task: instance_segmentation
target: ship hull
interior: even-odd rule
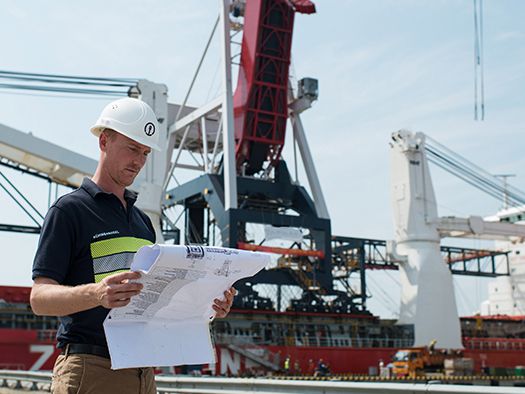
[[[398,348],[385,347],[371,348],[296,346],[285,346],[259,345],[254,349],[246,349],[253,353],[265,353],[273,355],[272,363],[277,367],[282,368],[286,357],[290,357],[291,362],[288,374],[313,374],[316,365],[321,358],[329,367],[332,374],[376,374],[380,363],[387,365]],[[0,329],[0,369],[37,370],[51,370],[59,353],[50,332],[36,330],[14,329]],[[478,347],[478,349],[465,349],[465,356],[474,359],[476,373],[481,373],[484,368],[512,368],[525,365],[525,344],[521,341],[502,341],[494,339],[488,339],[483,341],[467,341],[467,346]],[[255,374],[269,370],[257,362],[255,358],[244,355],[226,345],[216,345],[217,363],[211,372],[218,375],[235,376],[245,374]]]
[[[0,369],[33,370],[51,370],[57,357],[60,353],[53,338],[46,335],[42,335],[42,332],[37,330],[11,329],[0,329]]]

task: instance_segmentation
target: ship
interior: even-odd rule
[[[241,308],[239,302],[226,318],[214,321],[212,329],[218,362],[211,366],[188,366],[183,370],[225,376],[252,376],[285,373],[284,362],[289,356],[292,366],[289,372],[298,375],[313,375],[320,360],[324,361],[332,374],[377,374],[380,363],[389,364],[398,349],[409,347],[413,344],[413,329],[409,326],[399,326],[394,319],[381,319],[370,314],[345,314],[327,311],[304,310],[277,312],[268,305],[261,305],[259,309]],[[30,287],[0,286],[0,369],[29,370],[51,370],[59,353],[56,347],[56,330],[58,321],[55,317],[37,316],[32,313],[29,303]],[[507,369],[525,365],[525,318],[521,316],[473,316],[461,318],[461,324],[465,357],[472,358],[475,363],[475,372],[479,374],[490,369]],[[171,372],[182,372],[183,368],[179,367]]]
[[[237,90],[198,108],[167,103],[166,86],[144,80],[104,80],[127,89],[123,94],[140,98],[149,103],[162,120],[161,127],[178,151],[174,158],[154,152],[137,187],[146,200],[138,200],[167,242],[215,245],[272,253],[277,256],[274,267],[236,285],[239,293],[227,318],[214,321],[212,328],[217,358],[216,365],[167,367],[170,372],[190,371],[228,376],[269,374],[315,374],[318,365],[323,362],[331,374],[376,374],[380,365],[388,365],[397,351],[435,338],[421,328],[421,310],[409,309],[422,289],[416,289],[404,301],[403,319],[383,319],[372,314],[367,307],[366,271],[372,269],[401,270],[408,278],[424,269],[426,262],[417,261],[418,270],[407,272],[402,248],[397,248],[385,241],[332,235],[329,215],[300,116],[318,97],[318,88],[316,79],[304,78],[291,87],[289,70],[294,13],[315,13],[315,6],[310,0],[237,0],[220,13],[222,26],[227,31],[232,25],[227,12],[236,17],[235,27],[243,29]],[[443,328],[447,335],[436,332],[438,348],[463,347],[465,357],[473,358],[475,373],[482,373],[491,368],[513,368],[525,364],[525,316],[492,314],[455,318],[456,307],[447,303]],[[57,318],[33,315],[29,301],[29,287],[0,286],[0,369],[51,370],[59,351],[56,347]],[[77,187],[82,177],[91,175],[95,162],[80,155],[65,154],[62,148],[48,143],[39,151],[44,142],[30,135],[2,126],[0,136],[0,164],[72,188]],[[440,246],[440,237],[462,230],[462,236],[472,230],[478,237],[489,225],[482,219],[470,218],[467,222],[440,221],[442,228],[424,228],[431,236],[432,258],[441,262],[443,282],[437,281],[432,286],[450,283],[452,274],[491,276],[510,275],[497,271],[494,261],[509,258],[509,250],[482,250]],[[392,136],[393,144],[410,140],[405,151],[416,157],[399,158],[400,165],[427,169],[425,157],[445,157],[435,144],[425,151],[423,135],[398,132]],[[292,124],[294,140],[300,154],[291,161],[302,160],[312,195],[290,172],[282,154],[287,120]],[[179,186],[169,182],[175,169],[199,171],[199,176]],[[39,233],[39,226],[1,226],[0,230]],[[231,78],[231,55],[226,44],[223,60],[226,80]],[[395,242],[406,247],[411,242],[402,223],[397,223],[401,235]],[[182,162],[182,151],[205,158],[200,164]],[[48,83],[53,77],[34,74],[13,76]],[[302,289],[299,295],[285,299],[283,291],[288,285]],[[408,202],[414,179],[406,177],[403,192]],[[82,84],[102,89],[96,79],[82,78]],[[430,175],[417,173],[431,194]],[[507,227],[500,234],[511,236],[520,229]],[[489,260],[489,270],[482,270],[480,260]],[[259,233],[250,231],[248,224],[259,224]],[[406,212],[405,218],[420,218],[416,213]],[[175,217],[184,217],[184,225],[177,225]],[[428,305],[434,305],[439,300],[427,298]],[[350,283],[350,278],[357,278],[358,288]],[[452,303],[453,296],[446,293],[447,302]],[[431,324],[442,317],[435,314]],[[170,168],[166,175],[158,169]],[[273,286],[271,291],[257,286]]]

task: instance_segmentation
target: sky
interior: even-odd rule
[[[296,16],[292,52],[292,72],[297,78],[312,77],[319,80],[319,100],[301,116],[331,217],[333,235],[393,239],[393,228],[390,196],[389,141],[391,133],[402,128],[423,132],[493,174],[515,174],[510,183],[525,191],[525,24],[525,2],[518,0],[484,1],[484,47],[485,121],[474,121],[474,43],[473,2],[465,0],[325,0],[317,2],[317,14]],[[141,1],[92,1],[88,2],[0,0],[1,70],[100,77],[125,77],[144,78],[167,85],[170,102],[182,102],[218,12],[218,0],[203,0],[196,2],[175,0]],[[97,143],[88,130],[108,100],[104,98],[59,97],[0,90],[0,122],[97,159]],[[431,168],[440,216],[491,215],[500,208],[501,203],[435,168]],[[37,236],[0,233],[2,285],[31,285],[30,272],[37,241]],[[374,313],[395,315],[399,289],[395,273],[371,273],[369,282],[372,298],[369,305]],[[197,84],[188,104],[198,107],[219,94],[219,45],[215,40],[204,64],[203,77]],[[474,313],[486,296],[487,280],[456,277],[455,282],[460,315]],[[46,184],[1,168],[38,207],[45,211],[49,194]],[[0,223],[31,224],[0,189]],[[285,159],[291,160],[289,143],[284,151]],[[472,241],[471,246],[480,248],[482,241]],[[444,240],[448,244],[457,244],[456,240]]]

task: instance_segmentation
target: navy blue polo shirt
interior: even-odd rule
[[[137,197],[136,193],[126,190],[124,196],[127,203],[127,210],[115,194],[103,192],[92,180],[85,178],[80,188],[58,199],[50,208],[43,225],[38,247],[33,265],[33,279],[40,277],[50,278],[62,285],[73,286],[101,281],[105,277],[112,274],[129,270],[134,254],[140,247],[155,243],[155,233],[151,221],[147,215],[134,206]],[[68,343],[79,343],[107,346],[102,323],[110,310],[100,306],[95,308],[59,318],[60,324],[57,335],[59,346]]]

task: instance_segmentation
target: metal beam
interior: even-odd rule
[[[39,234],[41,230],[41,227],[31,226],[16,225],[10,224],[0,224],[0,231],[11,232],[21,233],[34,234]]]
[[[521,242],[525,239],[525,225],[501,222],[494,222],[484,221],[480,216],[472,216],[468,218],[444,217],[438,219],[437,228],[442,237],[468,237],[480,239],[516,241]]]
[[[496,265],[494,260],[496,257],[507,258],[508,252],[445,246],[441,246],[440,250],[443,256],[444,261],[448,264],[451,272],[455,275],[459,275],[485,277],[493,277],[510,275],[508,270],[496,269]],[[386,241],[382,240],[334,236],[332,239],[332,250],[334,261],[340,262],[346,258],[355,258],[363,261],[365,269],[395,270],[399,270],[399,265],[388,257]]]
[[[237,194],[235,153],[233,106],[232,82],[231,69],[230,24],[229,14],[230,0],[218,0],[220,8],[220,19],[222,27],[221,32],[222,54],[222,76],[223,74],[221,99],[222,101],[223,149],[224,199],[225,203],[224,207],[226,211],[237,208]]]
[[[302,122],[299,115],[291,111],[290,118],[293,129],[294,137],[297,142],[303,162],[310,187],[311,188],[318,216],[325,219],[329,219],[330,217],[317,173],[315,167],[313,158],[308,145]]]
[[[217,97],[217,98],[198,108],[193,111],[179,120],[169,127],[168,134],[173,134],[189,125],[208,114],[217,110],[221,107],[222,103],[222,97]]]
[[[79,187],[84,177],[93,175],[98,161],[36,137],[29,133],[25,133],[0,123],[0,157],[47,175],[55,182],[64,185],[72,187]]]

